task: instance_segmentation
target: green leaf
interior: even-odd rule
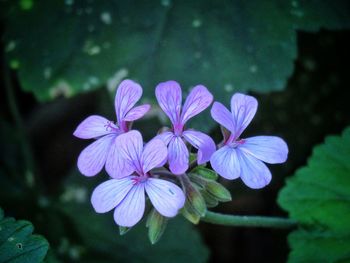
[[[341,29],[350,27],[350,19],[347,12],[349,6],[347,1],[283,1],[229,1],[186,1],[156,0],[143,2],[137,1],[28,1],[5,1],[2,9],[5,25],[6,56],[10,65],[18,70],[18,75],[23,89],[34,93],[39,100],[49,100],[63,94],[69,97],[81,92],[86,92],[102,86],[108,82],[113,86],[126,76],[138,80],[144,88],[145,100],[154,101],[154,87],[158,82],[170,79],[178,79],[187,93],[189,87],[201,83],[205,85],[214,93],[216,100],[227,102],[234,91],[252,91],[265,92],[283,89],[293,70],[293,63],[296,57],[296,30]],[[209,129],[213,122],[209,121],[209,115],[202,115],[194,119],[197,128]]]
[[[291,218],[298,220],[304,227],[293,232],[289,237],[289,241],[292,251],[289,258],[289,262],[348,262],[350,259],[350,186],[350,127],[343,132],[342,136],[333,136],[327,137],[324,144],[319,146],[315,147],[307,166],[302,168],[296,172],[296,174],[287,181],[287,185],[281,190],[278,201],[281,207],[288,211]]]
[[[126,235],[120,236],[118,227],[113,220],[113,211],[105,214],[99,214],[95,212],[90,203],[89,196],[94,188],[104,179],[102,174],[97,178],[86,178],[80,174],[75,174],[66,182],[66,192],[61,196],[69,196],[69,198],[62,198],[62,202],[60,206],[66,215],[71,221],[74,228],[77,232],[82,243],[78,245],[82,248],[82,252],[79,257],[79,262],[128,262],[132,263],[145,262],[153,263],[164,262],[174,263],[181,262],[191,262],[195,263],[206,262],[208,258],[208,251],[203,243],[199,234],[195,228],[189,223],[180,217],[169,219],[166,230],[162,236],[160,241],[153,245],[149,242],[147,230],[145,226],[146,220],[141,221],[135,226],[129,229]],[[77,194],[82,192],[86,194]]]
[[[29,263],[42,262],[48,250],[49,245],[45,238],[39,235],[32,235],[33,230],[33,226],[30,222],[22,220],[17,221],[13,218],[5,217],[2,209],[0,207],[0,262],[19,263]]]

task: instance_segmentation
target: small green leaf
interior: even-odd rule
[[[22,220],[17,221],[12,218],[4,218],[3,212],[0,207],[0,262],[23,263],[29,263],[42,262],[48,250],[49,245],[45,238],[39,235],[32,235],[33,230],[33,226],[30,222]]]
[[[151,243],[154,244],[160,239],[164,232],[166,228],[167,224],[167,219],[163,216],[158,213],[154,208],[150,213],[148,217],[146,225],[148,228],[148,236]]]
[[[289,237],[289,243],[292,250],[289,256],[289,262],[349,262],[350,258],[350,173],[350,127],[344,131],[341,137],[337,136],[331,136],[326,138],[325,143],[319,146],[315,147],[307,166],[298,170],[295,175],[288,179],[287,184],[281,191],[279,195],[278,202],[282,208],[288,211],[291,218],[295,219],[305,226],[291,233]]]
[[[206,179],[213,180],[217,180],[218,176],[217,173],[210,169],[204,167],[198,166],[197,167],[193,169],[190,173],[195,176],[199,176],[204,178]]]

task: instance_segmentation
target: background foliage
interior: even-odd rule
[[[45,262],[109,262],[128,258],[131,262],[148,261],[156,262],[166,257],[167,262],[185,261],[204,262],[208,260],[215,262],[256,262],[263,258],[268,262],[284,262],[289,252],[286,241],[287,231],[219,227],[200,223],[196,230],[185,221],[170,221],[164,236],[158,245],[153,247],[146,241],[147,235],[144,223],[120,237],[110,214],[96,215],[88,202],[92,186],[107,176],[101,175],[95,179],[87,179],[77,173],[74,161],[87,142],[75,140],[71,135],[78,122],[94,112],[114,119],[112,99],[115,87],[122,78],[128,77],[139,81],[144,88],[144,100],[154,102],[154,87],[160,80],[177,79],[186,93],[191,86],[200,83],[207,85],[217,100],[227,103],[232,93],[236,91],[249,92],[258,98],[260,107],[257,115],[245,136],[264,134],[281,136],[289,143],[290,155],[286,165],[272,167],[273,181],[267,188],[258,191],[247,189],[238,181],[222,181],[231,192],[233,200],[218,207],[218,211],[237,214],[285,215],[276,204],[277,194],[284,184],[284,179],[305,163],[314,145],[321,143],[327,134],[339,134],[349,123],[350,113],[346,94],[349,83],[349,31],[318,31],[322,28],[335,30],[348,28],[350,15],[347,1],[196,1],[98,1],[94,0],[38,1],[27,0],[13,1],[2,0],[0,4],[2,53],[0,102],[0,204],[6,215],[30,220],[34,224],[36,233],[43,234],[51,246]],[[330,226],[333,221],[331,213],[324,213],[330,219],[314,228],[304,227],[292,233],[289,238],[292,250],[290,261],[321,255],[310,244],[326,245],[330,250],[323,249],[334,260],[337,251],[346,256],[347,247],[336,247],[339,231]],[[135,123],[134,127],[143,131],[147,139],[151,139],[161,125],[162,116],[155,106],[149,118]],[[219,130],[206,112],[194,120],[193,125],[204,131],[210,131],[217,143],[222,139]],[[292,217],[311,222],[296,215],[288,208]],[[324,150],[314,150],[326,158]],[[314,169],[313,162],[311,158],[308,169]],[[298,171],[294,181],[301,181]],[[13,105],[17,106],[19,114],[15,114]],[[346,221],[341,227],[349,227]],[[345,187],[344,195],[350,191]],[[343,202],[334,201],[337,206]]]

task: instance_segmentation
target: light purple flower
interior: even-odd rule
[[[154,139],[144,146],[141,134],[137,131],[133,130],[117,137],[115,141],[116,147],[119,151],[119,161],[114,164],[117,171],[125,171],[124,175],[131,175],[120,179],[111,179],[97,186],[93,192],[91,199],[92,204],[97,213],[103,213],[107,212],[115,208],[114,213],[114,219],[117,224],[121,226],[130,227],[140,221],[143,216],[145,208],[145,192],[146,192],[152,204],[159,213],[166,217],[174,217],[184,205],[185,201],[185,196],[181,189],[175,184],[165,180],[151,177],[150,170],[156,167],[160,167],[167,154],[167,148],[163,141],[159,139]]]
[[[95,115],[90,116],[80,123],[73,134],[75,136],[82,139],[96,139],[96,141],[91,144],[82,151],[78,159],[78,168],[83,175],[88,176],[93,176],[100,172],[108,159],[113,158],[110,154],[110,149],[118,135],[128,131],[130,126],[130,122],[138,119],[144,116],[150,109],[150,105],[146,104],[139,106],[133,107],[140,98],[142,94],[142,89],[140,85],[130,80],[123,80],[120,84],[117,90],[115,101],[115,106],[117,121],[118,122],[114,123],[101,116]]]
[[[168,146],[169,153],[168,154],[169,167],[172,173],[177,174],[182,174],[188,169],[189,163],[189,152],[185,144],[186,141],[198,150],[198,165],[209,161],[212,154],[216,149],[214,141],[207,135],[201,132],[192,130],[184,130],[185,123],[191,118],[206,109],[211,103],[213,99],[212,95],[203,85],[198,85],[194,87],[188,96],[181,111],[182,93],[180,85],[174,81],[168,81],[159,84],[156,88],[156,96],[160,106],[170,119],[172,124],[172,129],[157,136],[157,138],[161,138]]]
[[[288,150],[287,144],[281,138],[273,136],[259,136],[243,139],[239,138],[242,133],[252,120],[257,110],[258,102],[254,97],[236,93],[231,97],[231,113],[225,106],[218,102],[214,102],[211,112],[212,118],[229,131],[223,132],[224,136],[223,147],[216,151],[212,156],[210,161],[213,168],[220,175],[227,179],[235,179],[240,177],[247,186],[254,189],[258,189],[267,185],[271,180],[271,174],[264,162],[273,164],[286,162]]]

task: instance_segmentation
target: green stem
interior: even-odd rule
[[[247,216],[229,215],[207,211],[206,216],[200,220],[209,223],[228,226],[254,227],[273,228],[292,228],[296,226],[297,222],[291,219],[285,218],[275,217],[253,216]]]

